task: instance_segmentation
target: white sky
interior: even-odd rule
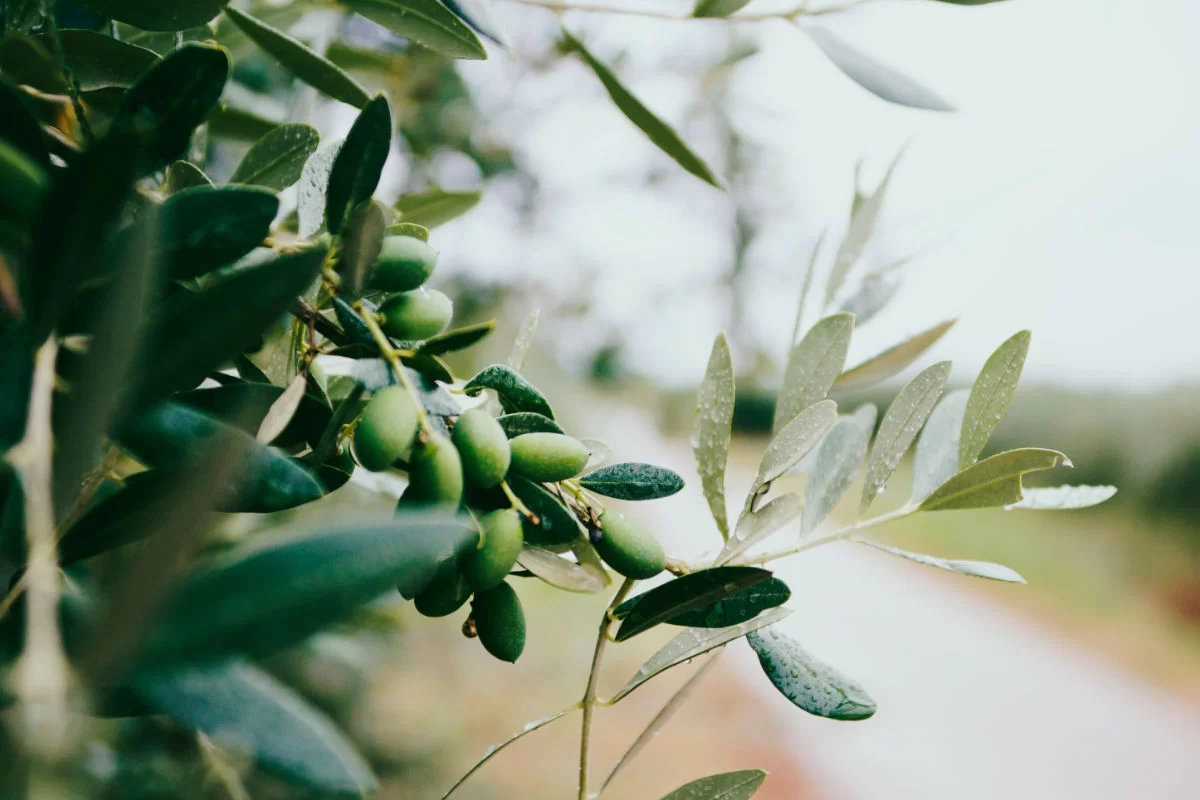
[[[936,352],[960,365],[954,378],[965,382],[994,346],[1022,326],[1035,330],[1027,374],[1032,379],[1138,391],[1198,378],[1200,346],[1194,308],[1200,291],[1200,248],[1193,219],[1200,188],[1200,114],[1194,84],[1200,75],[1199,4],[1185,0],[1016,0],[972,9],[918,0],[880,0],[821,22],[856,46],[918,80],[960,107],[953,115],[897,109],[867,94],[836,71],[803,34],[785,23],[742,24],[738,31],[756,38],[761,51],[737,68],[728,87],[739,126],[762,147],[764,234],[753,254],[752,335],[782,353],[810,246],[825,225],[841,236],[857,160],[864,159],[863,187],[871,189],[901,145],[912,140],[893,182],[878,237],[866,254],[865,266],[880,266],[917,250],[898,299],[857,337],[852,360],[949,316],[962,319]],[[612,107],[593,75],[575,62],[537,72],[529,64],[555,29],[550,13],[501,2],[499,12],[517,41],[514,50],[465,67],[495,119],[495,135],[511,141],[544,190],[533,232],[513,240],[515,217],[499,185],[473,214],[440,230],[436,239],[450,268],[541,282],[564,297],[591,292],[597,308],[587,322],[549,334],[567,357],[620,330],[634,342],[634,367],[659,373],[667,383],[694,383],[701,374],[711,338],[728,320],[727,302],[711,281],[728,266],[731,250],[727,199],[668,162]],[[722,163],[711,126],[694,109],[696,68],[720,57],[730,25],[719,22],[669,22],[573,13],[565,19],[650,107],[672,122],[710,163]],[[441,178],[451,185],[462,172],[450,162]],[[652,189],[642,183],[651,169],[664,178]],[[756,0],[746,11],[770,9],[772,0]]]

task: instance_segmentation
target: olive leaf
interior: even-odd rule
[[[162,205],[159,217],[161,222],[154,255],[168,277],[180,280],[194,278],[232,263],[262,244],[270,233],[271,225],[278,211],[280,201],[274,193],[262,188],[239,186],[200,186],[173,193]]]
[[[708,776],[688,783],[665,796],[660,800],[746,800],[754,795],[764,782],[768,773],[761,770],[743,770]],[[716,3],[722,0],[711,0]]]
[[[958,468],[963,469],[975,462],[1007,411],[1015,394],[1031,341],[1031,332],[1026,330],[1017,333],[1006,341],[990,356],[973,384],[963,418],[958,457]]]
[[[842,373],[835,383],[835,387],[842,390],[857,389],[880,383],[900,373],[930,348],[954,325],[957,320],[948,320],[912,337]]]
[[[856,315],[856,326],[861,327],[883,310],[895,296],[901,285],[901,279],[885,272],[865,276],[851,295],[844,300],[838,310]],[[847,379],[845,372],[836,386],[853,385],[848,381],[860,379]],[[872,370],[884,367],[884,363],[874,364],[875,358],[859,366],[872,365]],[[882,359],[887,355],[886,351],[876,358]],[[890,356],[886,364],[893,363]],[[863,375],[861,379],[865,380],[867,376]]]
[[[816,454],[809,481],[805,491],[805,504],[801,526],[802,537],[808,537],[828,515],[849,488],[866,457],[877,414],[876,408],[871,404],[864,404],[852,415],[841,418],[827,434]]]
[[[550,585],[567,591],[583,593],[593,593],[602,590],[611,583],[611,579],[603,568],[573,562],[538,547],[526,546],[518,557],[518,563],[535,576]]]
[[[423,341],[416,352],[426,355],[438,355],[465,349],[475,344],[488,336],[495,330],[496,324],[494,320],[467,326],[439,334]]]
[[[360,84],[339,68],[298,41],[262,21],[231,6],[224,9],[224,14],[248,37],[267,53],[276,59],[283,68],[322,93],[355,107],[362,108],[371,100],[370,96]]]
[[[774,624],[792,613],[789,609],[777,607],[764,612],[754,619],[731,627],[718,629],[690,628],[679,634],[652,656],[611,700],[609,704],[614,704],[649,680],[667,670],[764,627]]]
[[[854,318],[851,314],[839,313],[820,319],[791,350],[776,405],[773,429],[779,432],[798,414],[826,397],[844,366],[854,326]]]
[[[799,493],[789,493],[773,499],[756,511],[750,511],[740,519],[733,534],[720,553],[715,563],[719,566],[727,563],[734,558],[768,537],[801,515],[805,507],[804,499]]]
[[[297,209],[298,233],[301,237],[308,238],[318,233],[324,225],[326,195],[332,169],[343,142],[338,141],[331,144],[309,157],[301,171],[301,176],[297,186]]]
[[[198,167],[190,162],[179,160],[171,163],[168,167],[161,189],[165,194],[170,195],[191,188],[198,187],[213,186],[212,180]]]
[[[371,269],[378,260],[382,249],[387,227],[385,206],[373,199],[369,199],[352,208],[341,232],[342,246],[337,259],[337,269],[343,280],[342,286],[344,295],[349,298],[357,298],[362,292]],[[379,353],[377,344],[374,352]]]
[[[262,382],[240,381],[236,379],[222,386],[196,389],[175,394],[172,399],[203,413],[239,427],[248,433],[255,434],[260,430],[275,404],[279,402],[285,393],[285,388]],[[288,423],[275,439],[277,445],[290,447],[306,442],[315,446],[323,433],[333,413],[318,396],[308,391],[307,382],[295,410]]]
[[[951,362],[945,361],[933,365],[915,376],[897,395],[882,420],[867,466],[859,513],[864,513],[874,499],[882,490],[932,412],[942,392],[950,373]]]
[[[450,192],[439,189],[424,192],[402,195],[396,202],[395,207],[404,222],[412,223],[431,229],[450,221],[468,212],[478,204],[483,195],[480,191],[464,192]]]
[[[580,524],[572,513],[553,495],[541,486],[517,475],[510,475],[507,480],[512,490],[517,496],[538,518],[537,524],[523,515],[522,520],[526,543],[530,545],[549,547],[560,545],[569,545],[582,535]]]
[[[57,32],[63,58],[80,91],[88,92],[130,86],[160,58],[156,52],[93,31],[78,29],[65,29]],[[48,93],[66,93],[74,87],[62,69],[62,65],[54,55],[56,48],[49,35],[43,33],[30,37],[13,37],[0,42],[0,69],[17,81]]]
[[[305,396],[307,387],[307,378],[303,375],[297,375],[289,386],[276,400],[269,408],[258,428],[255,435],[257,441],[261,444],[269,444],[276,440],[289,425],[295,416]]]
[[[735,392],[735,385],[731,354],[726,336],[722,331],[714,342],[705,375],[697,394],[696,414],[691,433],[691,446],[695,455],[705,497],[718,529],[725,540],[729,539],[729,526],[725,495],[725,473],[732,428]]]
[[[759,466],[755,482],[756,487],[767,485],[791,469],[815,446],[838,419],[836,403],[827,399],[813,404],[798,414],[775,435],[767,446]]]
[[[533,309],[524,319],[513,346],[507,365],[511,368],[518,371],[522,369],[532,344],[539,320],[539,310]]]
[[[1062,464],[1072,466],[1071,462],[1060,452],[1046,449],[1026,448],[1001,453],[977,462],[949,479],[920,503],[919,510],[948,510],[1010,506],[1023,500],[1022,476],[1027,473],[1048,470]]]
[[[502,407],[507,413],[524,412],[533,412],[554,420],[554,414],[548,402],[538,389],[515,370],[503,365],[493,365],[483,369],[466,383],[463,391],[470,396],[478,396],[485,388],[497,392]]]
[[[776,577],[771,577],[712,603],[668,619],[667,624],[686,627],[709,628],[724,628],[740,624],[756,617],[760,612],[782,605],[790,598],[791,593],[786,583]]]
[[[669,469],[642,463],[628,462],[612,465],[596,470],[580,478],[580,484],[588,490],[600,495],[625,500],[647,500],[668,497],[682,490],[684,486],[683,478]]]
[[[184,2],[149,3],[144,0],[77,0],[78,4],[111,19],[126,23],[147,31],[180,31],[202,25],[210,21],[227,6],[230,0],[191,0]]]
[[[406,39],[454,58],[469,59],[486,59],[486,51],[473,32],[448,9],[437,0],[342,0],[343,4],[350,10]]]
[[[855,539],[859,543],[868,545],[874,548],[917,563],[964,575],[1011,583],[1026,583],[1023,577],[1009,568],[1002,565],[986,562],[947,559],[904,551],[867,540]]]
[[[897,166],[904,153],[903,148],[893,161],[875,191],[864,197],[858,195],[856,186],[855,202],[850,221],[836,254],[826,282],[825,306],[829,307],[833,303],[852,269],[858,262],[866,245],[872,238],[888,188]]]
[[[135,677],[132,686],[135,695],[157,712],[167,716],[186,729],[205,733],[253,760],[258,767],[319,794],[358,797],[373,791],[377,786],[368,764],[330,719],[268,673],[244,660],[235,659],[214,664],[184,667],[176,670],[146,672]]]
[[[692,15],[699,18],[704,17],[726,17],[740,10],[752,0],[697,0]]]
[[[1023,489],[1024,497],[1018,502],[1006,507],[1017,509],[1048,510],[1069,510],[1087,508],[1105,502],[1116,494],[1117,486],[1091,486],[1081,485]]]
[[[325,224],[330,233],[338,235],[355,206],[371,197],[377,187],[391,146],[392,132],[392,116],[386,97],[379,95],[366,104],[334,158],[325,195]]]
[[[635,125],[662,151],[687,171],[718,189],[723,187],[707,165],[687,146],[673,129],[655,115],[623,85],[612,71],[589,52],[581,42],[564,29],[563,33],[565,45],[577,53],[596,75],[619,110]]]
[[[495,12],[492,0],[444,0],[446,6],[471,27],[505,49],[509,48],[508,37]]]
[[[955,111],[954,107],[925,87],[890,67],[880,63],[847,43],[828,29],[813,25],[805,28],[808,35],[818,47],[840,71],[863,88],[884,100],[904,106],[935,111]]]
[[[755,567],[721,566],[687,574],[665,583],[626,601],[614,611],[613,617],[621,620],[621,624],[614,638],[617,642],[626,640],[657,625],[698,609],[703,609],[770,578],[771,572]]]
[[[763,671],[780,692],[797,707],[812,714],[838,720],[865,720],[876,712],[876,704],[859,684],[811,655],[794,640],[773,628],[748,634],[747,640],[757,655]]]
[[[519,412],[500,416],[496,419],[505,432],[507,437],[511,439],[523,434],[537,432],[566,433],[559,425],[551,419],[540,414],[532,412]]]
[[[968,389],[959,389],[947,393],[934,409],[922,432],[917,444],[913,467],[912,501],[919,502],[952,477],[958,470],[959,441],[969,393]]]
[[[316,129],[309,125],[297,123],[280,125],[253,144],[239,163],[230,179],[230,183],[260,186],[277,191],[288,188],[298,181],[308,160],[317,150],[320,138]]]

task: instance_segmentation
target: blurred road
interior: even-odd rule
[[[749,648],[739,643],[725,656],[743,678],[748,692],[761,696],[775,726],[788,731],[797,761],[827,798],[955,798],[1190,798],[1200,796],[1200,710],[1036,622],[972,590],[972,581],[901,561],[859,546],[835,544],[783,563],[778,573],[793,588],[792,615],[781,625],[817,656],[859,680],[877,701],[880,711],[865,723],[838,723],[811,717],[789,706],[764,679]],[[612,444],[624,460],[646,461],[676,468],[690,481],[684,494],[633,509],[661,535],[671,555],[696,556],[719,541],[697,485],[687,442],[664,439],[644,414],[608,403],[601,413],[580,416],[606,428],[586,431]],[[730,507],[736,511],[754,465],[736,456],[731,460]]]

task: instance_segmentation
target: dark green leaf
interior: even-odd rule
[[[473,32],[448,9],[437,0],[343,0],[343,4],[350,10],[382,26],[404,38],[454,58],[471,59],[486,59],[486,51]]]
[[[276,60],[286,70],[301,80],[325,94],[357,108],[363,108],[371,99],[366,90],[345,72],[295,39],[263,22],[233,7],[227,7],[223,13],[254,42]]]
[[[520,412],[499,416],[498,421],[509,439],[526,433],[539,432],[566,433],[559,425],[551,419],[540,414],[532,412]]]
[[[279,200],[275,194],[265,189],[239,186],[201,186],[174,193],[162,204],[160,233],[155,255],[168,277],[179,280],[194,278],[234,262],[262,244],[270,233],[271,224],[278,212]]]
[[[772,628],[749,634],[748,640],[758,657],[764,672],[780,692],[799,708],[815,715],[838,720],[865,720],[876,712],[876,704],[859,684],[809,654],[793,639]]]
[[[723,628],[737,625],[754,618],[762,611],[782,605],[791,596],[789,587],[780,579],[772,577],[703,607],[698,608],[667,620],[667,624],[686,627],[711,628]]]
[[[648,500],[671,496],[684,488],[684,481],[681,476],[668,469],[642,463],[628,462],[608,466],[590,473],[581,478],[580,482],[583,487],[597,494],[624,500]]]
[[[614,614],[622,623],[614,638],[618,641],[624,641],[639,633],[692,611],[705,608],[770,578],[771,572],[756,567],[726,566],[713,568],[687,574],[656,587],[623,603]]]
[[[278,120],[266,118],[258,115],[247,109],[226,105],[220,105],[206,119],[210,136],[220,139],[229,139],[253,143],[267,135],[282,123]]]
[[[373,346],[376,356],[379,352],[372,333],[364,321],[347,301],[340,297],[335,297],[333,301],[335,313],[343,331],[353,343]],[[368,310],[375,310],[373,304],[368,306]]]
[[[853,331],[854,316],[844,313],[838,313],[824,318],[815,324],[790,352],[774,415],[774,430],[780,431],[798,414],[826,397],[843,368]]]
[[[580,524],[573,514],[553,495],[541,486],[517,475],[510,475],[507,480],[512,490],[538,518],[537,526],[527,518],[522,517],[526,543],[530,545],[548,547],[571,544],[583,534]]]
[[[319,135],[314,127],[304,124],[284,124],[274,129],[254,144],[240,162],[230,179],[230,183],[236,183],[261,186],[278,191],[288,188],[297,182],[309,157],[316,151],[319,144]]]
[[[872,542],[860,539],[856,541],[910,561],[964,575],[1011,583],[1027,583],[1018,573],[1002,565],[985,562],[947,559],[904,551]]]
[[[371,198],[353,208],[342,231],[342,248],[338,255],[337,268],[342,277],[344,294],[349,298],[356,298],[361,294],[368,274],[378,260],[382,249],[387,225],[384,206]]]
[[[744,770],[713,775],[690,782],[662,798],[662,800],[746,800],[755,794],[769,774],[761,770]]]
[[[622,85],[613,72],[590,53],[580,41],[564,30],[564,38],[567,46],[578,53],[588,66],[594,71],[618,109],[632,122],[647,135],[652,142],[687,171],[717,188],[722,187],[707,165],[689,149],[674,130],[656,116]]]
[[[1026,330],[1017,333],[1005,342],[990,356],[973,384],[964,415],[959,446],[958,469],[963,469],[975,462],[1006,413],[1015,394],[1032,338],[1030,331]]]
[[[480,323],[441,333],[424,341],[418,348],[418,353],[428,355],[437,355],[466,349],[491,334],[495,329],[496,324],[494,319],[486,322]]]
[[[411,369],[432,381],[443,383],[455,383],[455,377],[447,364],[437,356],[418,352],[411,356],[402,356],[402,363]]]
[[[920,503],[920,510],[952,510],[1009,506],[1020,502],[1023,498],[1022,476],[1027,473],[1048,470],[1062,463],[1067,466],[1072,466],[1069,460],[1060,452],[1045,449],[1027,448],[1004,452],[975,463],[948,480]]]
[[[165,714],[186,729],[202,732],[214,739],[217,744],[250,759],[256,766],[323,796],[361,797],[375,790],[376,782],[367,763],[331,720],[269,674],[247,662],[237,659],[211,665],[142,673],[133,681],[134,692],[156,711]]]
[[[160,58],[153,51],[88,30],[66,29],[57,31],[65,59],[81,91],[86,92],[109,88],[122,88],[130,86]],[[18,81],[48,93],[67,93],[72,86],[61,69],[52,43],[47,33],[27,38],[9,38],[0,45],[0,68]]]
[[[492,365],[484,369],[474,376],[463,388],[467,395],[474,396],[480,394],[486,388],[496,391],[503,409],[508,413],[530,411],[554,419],[553,411],[544,396],[518,372],[504,365]]]
[[[810,25],[806,30],[810,37],[837,68],[853,81],[868,91],[884,100],[904,106],[935,111],[954,111],[955,109],[942,98],[906,76],[887,66],[878,62],[850,45],[827,29]]]
[[[386,98],[381,95],[370,101],[359,115],[333,162],[326,191],[325,220],[327,229],[333,234],[338,234],[354,207],[372,196],[377,186],[391,146],[392,130],[391,114]]]
[[[729,539],[729,525],[725,493],[725,474],[732,428],[735,393],[735,381],[730,350],[726,335],[723,331],[715,339],[708,362],[705,375],[697,393],[696,410],[691,435],[691,444],[701,479],[703,493],[718,529],[725,540]]]
[[[402,195],[394,206],[400,212],[402,221],[420,225],[428,229],[434,228],[467,213],[480,201],[482,195],[480,191],[468,192],[452,192],[437,189],[419,193]]]
[[[253,546],[188,579],[143,647],[143,660],[149,663],[205,661],[238,651],[266,655],[299,641],[345,617],[362,605],[398,587],[404,596],[414,596],[426,587],[440,566],[450,558],[459,558],[476,545],[478,533],[468,522],[443,515],[410,513],[382,521],[325,525],[310,533],[271,539],[260,537]]]
[[[748,4],[751,0],[697,0],[693,12],[693,17],[726,17],[740,10]]]
[[[218,387],[197,389],[179,393],[172,398],[221,421],[239,426],[248,433],[255,434],[269,410],[285,391],[282,387],[259,382],[237,381]],[[289,447],[305,442],[315,446],[330,420],[332,412],[315,394],[309,393],[303,395],[295,414],[276,444],[283,447]]]
[[[120,115],[115,124],[136,131],[145,144],[139,156],[140,171],[148,172],[161,168],[183,156],[187,149],[193,132],[217,105],[230,73],[229,56],[224,50],[206,45],[188,44],[168,54],[143,75],[125,95]]]
[[[170,195],[188,189],[197,187],[212,186],[213,182],[204,173],[199,167],[187,161],[174,161],[167,169],[166,176],[161,188],[164,193]]]
[[[179,31],[205,24],[212,19],[228,4],[229,0],[188,0],[184,2],[147,2],[143,0],[76,0],[80,5],[109,18],[132,25],[147,31]]]

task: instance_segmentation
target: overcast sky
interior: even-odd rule
[[[972,8],[915,0],[880,0],[820,21],[850,43],[922,82],[960,108],[952,115],[890,107],[844,78],[801,32],[783,22],[737,26],[761,48],[732,74],[728,90],[741,129],[760,146],[769,187],[762,199],[766,228],[751,257],[755,277],[752,334],[779,352],[784,347],[809,248],[823,228],[842,234],[856,162],[864,158],[863,188],[871,189],[905,141],[911,143],[894,177],[878,237],[864,256],[868,268],[917,252],[895,303],[860,334],[851,357],[863,356],[946,317],[962,317],[936,354],[957,361],[956,379],[966,381],[994,346],[1022,326],[1035,330],[1027,376],[1076,385],[1144,390],[1200,378],[1196,299],[1200,294],[1200,248],[1193,219],[1200,195],[1200,112],[1193,83],[1200,74],[1199,5],[1186,0],[1017,0]],[[535,232],[514,242],[502,187],[478,210],[437,237],[451,265],[500,278],[534,274],[564,296],[587,291],[598,309],[576,336],[554,336],[567,356],[621,330],[636,341],[631,363],[672,383],[693,383],[701,373],[711,336],[728,321],[726,300],[711,284],[731,260],[727,199],[671,165],[612,107],[593,76],[577,63],[529,76],[528,61],[554,29],[551,14],[501,1],[499,11],[517,40],[513,51],[465,68],[494,115],[497,134],[514,141],[522,162],[543,182],[543,202]],[[718,140],[696,106],[695,68],[721,57],[729,23],[668,22],[572,12],[565,19],[649,106],[679,127],[699,152],[719,165]],[[653,190],[641,183],[650,169],[668,176]],[[769,9],[773,0],[754,0],[746,11]],[[502,90],[519,76],[519,93]]]

